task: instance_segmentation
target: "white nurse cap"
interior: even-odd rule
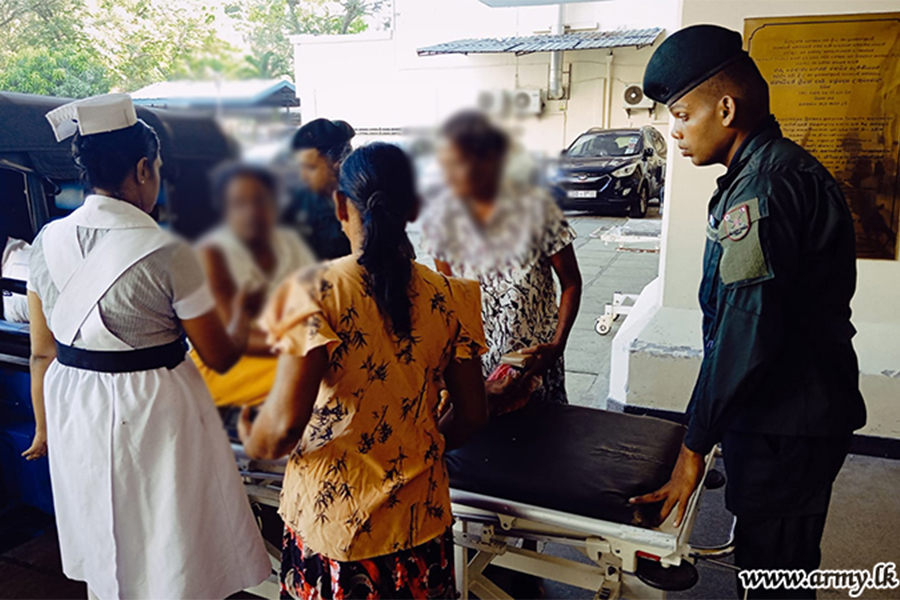
[[[130,95],[122,93],[112,93],[92,97],[72,102],[61,106],[47,113],[46,118],[51,124],[58,142],[74,135],[77,130],[83,135],[88,135],[128,128],[138,122],[136,114]]]

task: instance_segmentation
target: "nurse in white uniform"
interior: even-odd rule
[[[87,582],[90,592],[100,598],[221,598],[261,582],[269,575],[270,565],[237,472],[230,447],[209,394],[192,361],[185,359],[185,333],[206,364],[224,372],[240,358],[248,336],[251,295],[242,292],[227,331],[218,315],[198,260],[189,245],[161,229],[150,216],[160,188],[159,140],[152,128],[138,118],[128,95],[110,94],[65,105],[47,115],[60,141],[74,134],[73,153],[92,195],[68,217],[49,223],[35,239],[28,293],[32,319],[32,385],[38,428],[29,458],[48,452],[63,567],[67,577]]]

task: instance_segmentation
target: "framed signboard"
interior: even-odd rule
[[[816,156],[841,184],[853,214],[857,237],[858,258],[896,260],[898,256],[898,233],[900,229],[900,181],[897,176],[900,159],[900,13],[865,14],[745,19],[745,46],[769,84],[772,109],[786,135]]]

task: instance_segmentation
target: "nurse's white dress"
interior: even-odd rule
[[[56,360],[50,365],[44,383],[50,469],[64,573],[72,579],[84,581],[98,598],[221,598],[261,582],[270,574],[270,564],[237,472],[231,449],[208,391],[191,359],[174,367],[126,373],[106,373],[64,366]],[[124,201],[89,195],[83,206],[67,217],[49,224],[41,233],[29,286],[41,297],[50,330],[59,343],[85,350],[126,351],[172,343],[181,333],[179,321],[200,316],[215,306],[205,283],[189,287],[165,270],[201,272],[199,265],[186,264],[194,254],[177,250],[185,244],[159,228],[148,215]],[[117,301],[122,310],[108,310]]]

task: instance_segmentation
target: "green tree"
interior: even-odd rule
[[[230,22],[243,36],[247,48],[240,50],[221,39],[216,10],[222,6],[214,0],[89,0],[59,0],[0,0],[0,87],[9,90],[77,97],[113,90],[132,91],[155,82],[181,78],[206,79],[213,77],[270,78],[292,75],[293,48],[289,37],[298,34],[324,35],[358,33],[390,21],[386,11],[392,7],[391,0],[233,0],[224,8]]]
[[[0,62],[14,56],[16,52],[53,43],[80,39],[80,29],[78,19],[84,9],[83,0],[0,0]]]
[[[199,0],[181,0],[177,4],[158,0],[98,0],[88,11],[85,0],[0,0],[0,81],[6,90],[72,96],[83,96],[111,89],[133,91],[154,82],[182,78],[208,78],[212,76],[238,76],[245,65],[240,52],[219,38],[213,10]]]
[[[0,73],[0,90],[75,98],[81,98],[110,91],[110,82],[107,69],[97,54],[87,49],[67,45],[62,47],[58,45],[51,50],[49,47],[27,48],[8,61]]]
[[[77,98],[108,91],[111,85],[106,61],[91,44],[80,25],[85,14],[83,0],[0,0],[0,90],[54,95]]]
[[[102,0],[91,24],[95,39],[109,59],[117,87],[127,91],[132,91],[156,82],[189,77],[208,78],[213,70],[222,69],[228,74],[236,70],[240,62],[234,58],[235,50],[220,39],[215,27],[215,14],[211,8],[198,2],[184,1],[176,3],[159,0]]]
[[[293,47],[289,36],[301,34],[316,35],[330,35],[360,33],[368,29],[370,18],[382,15],[392,6],[390,0],[242,0],[228,5],[225,11],[228,16],[240,22],[240,28],[251,51],[246,60],[253,68],[245,72],[267,77],[285,75],[293,77],[292,63]]]
[[[291,60],[292,46],[287,36],[291,35],[293,17],[288,9],[288,0],[273,0],[269,2],[262,0],[245,0],[245,2],[232,4],[227,7],[225,12],[231,18],[237,21],[237,27],[241,32],[249,48],[249,53],[244,59],[243,76],[249,78],[271,78],[283,76],[292,77]]]
[[[358,33],[366,29],[368,24],[364,21],[365,17],[375,15],[382,11],[386,4],[384,0],[369,1],[363,0],[344,0],[339,3],[343,14],[338,14],[338,26],[340,34],[354,33]]]
[[[290,66],[289,62],[278,56],[273,51],[268,51],[259,56],[245,56],[244,64],[238,71],[239,76],[243,78],[271,79],[287,75],[290,75]]]

